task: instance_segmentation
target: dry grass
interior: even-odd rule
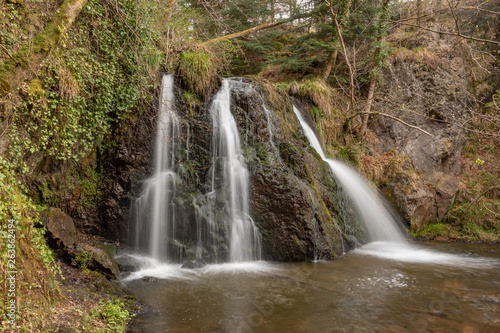
[[[361,164],[360,166],[363,173],[370,179],[379,184],[387,183],[397,175],[404,167],[405,163],[408,159],[406,156],[397,155],[396,151],[392,150],[392,151],[383,153],[382,155],[372,156],[364,155],[360,156],[361,160]],[[415,182],[420,178],[416,175]]]
[[[391,52],[390,59],[393,63],[413,63],[425,66],[429,70],[433,71],[444,65],[442,60],[441,60],[440,56],[425,48],[416,48],[411,50],[403,47],[398,48]]]
[[[333,91],[324,81],[317,79],[305,79],[300,82],[292,81],[288,86],[288,92],[293,95],[307,99],[317,106],[326,114],[331,114],[333,109],[332,106],[332,99]]]
[[[73,100],[76,96],[80,94],[80,89],[78,83],[74,77],[69,70],[65,67],[60,65],[61,66],[57,66],[57,74],[59,78],[58,87],[59,85],[59,91],[61,96],[64,100],[69,101]]]

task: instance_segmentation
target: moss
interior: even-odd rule
[[[201,96],[206,96],[209,92],[216,79],[217,70],[212,59],[212,55],[202,48],[182,52],[179,59],[177,71],[181,76],[187,88],[191,91]]]
[[[313,174],[309,167],[306,164],[306,169],[310,182],[311,186],[315,192],[317,200],[319,200],[319,207],[315,207],[318,209],[319,208],[321,215],[325,216],[328,222],[328,227],[325,234],[330,236],[330,240],[332,244],[332,255],[335,256],[335,246],[336,242],[334,236],[338,230],[341,230],[336,223],[335,219],[331,216],[330,212],[325,203],[322,197],[315,179]],[[340,238],[344,235],[340,234],[339,233],[338,237]],[[323,224],[323,229],[325,226]]]
[[[262,163],[266,165],[269,165],[269,154],[267,150],[267,148],[268,144],[263,142],[258,142],[255,149],[256,153],[256,156],[261,162]]]
[[[55,190],[51,188],[51,184],[47,181],[44,181],[38,188],[40,192],[41,200],[41,204],[47,204],[51,206],[59,206],[60,202],[59,196]]]
[[[34,78],[36,79],[31,80],[29,84],[29,93],[32,95],[41,93],[43,90],[42,84],[40,80],[38,78]]]
[[[3,98],[21,83],[31,70],[38,67],[40,64],[50,53],[60,41],[63,36],[71,26],[74,19],[78,14],[86,0],[66,0],[58,9],[51,20],[44,29],[34,38],[32,43],[27,44],[14,54],[11,58],[6,60],[0,66],[0,98]]]
[[[80,205],[84,206],[96,208],[100,205],[103,199],[103,194],[104,184],[107,180],[105,176],[95,170],[91,170],[88,176],[82,183],[81,187],[80,198]]]

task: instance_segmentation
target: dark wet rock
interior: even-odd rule
[[[114,279],[119,274],[119,269],[117,264],[109,252],[102,248],[88,244],[77,244],[75,249],[75,253],[89,253],[91,260],[87,265],[89,269],[99,272],[105,275],[106,277]]]
[[[77,229],[76,229],[72,218],[57,208],[50,207],[50,208],[44,211],[40,216],[40,220],[46,228],[49,241],[49,246],[56,251],[57,254],[64,257],[73,250],[76,241],[77,233]]]
[[[291,105],[286,97],[281,109],[273,109],[266,100],[259,85],[244,79],[235,79],[231,97],[232,112],[237,123],[243,152],[250,174],[250,214],[262,234],[262,254],[264,259],[281,260],[309,260],[317,258],[332,258],[354,244],[353,239],[359,238],[361,231],[352,218],[352,212],[347,201],[339,198],[337,185],[328,167],[308,144],[297,126]],[[211,149],[212,139],[212,119],[209,108],[210,100],[204,103],[177,87],[175,92],[177,113],[182,120],[179,143],[175,145],[176,172],[180,180],[176,195],[172,202],[176,218],[174,241],[168,243],[168,250],[174,260],[180,262],[197,257],[198,237],[197,228],[201,226],[202,243],[201,256],[207,262],[228,260],[230,228],[227,223],[218,223],[227,220],[227,211],[224,205],[224,190],[219,176],[215,175],[212,188],[212,170],[219,170],[221,165],[213,165]],[[103,223],[100,233],[108,238],[128,241],[128,231],[138,227],[127,223],[134,220],[134,197],[139,197],[142,190],[141,181],[151,174],[152,150],[155,126],[155,110],[148,114],[138,115],[129,123],[121,123],[115,133],[116,144],[105,151],[102,158],[108,179],[104,203],[98,210]],[[199,265],[188,262],[185,267],[195,268]],[[351,217],[350,222],[344,224],[343,216]],[[310,119],[309,111],[305,109],[305,116]],[[212,223],[218,220],[216,228]]]
[[[188,260],[180,267],[182,268],[191,269],[195,269],[204,267],[207,264],[202,261],[196,260]]]
[[[114,258],[120,270],[120,272],[131,272],[138,271],[141,267],[142,262],[140,260],[128,255],[119,255]]]
[[[157,282],[158,280],[157,278],[148,276],[144,276],[142,279],[142,281],[147,282]]]

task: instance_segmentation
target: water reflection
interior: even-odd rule
[[[442,265],[391,259],[360,252],[351,253],[337,260],[312,263],[295,263],[285,264],[253,263],[253,267],[245,265],[218,265],[190,271],[173,279],[159,279],[155,281],[144,277],[125,283],[130,291],[149,306],[147,311],[138,316],[128,331],[133,332],[500,332],[500,246],[464,244],[434,244],[426,246],[420,250],[444,252],[450,256],[464,259],[469,264],[453,265]],[[489,265],[473,265],[474,262],[487,262]]]

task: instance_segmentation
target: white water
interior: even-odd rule
[[[239,273],[252,274],[256,274],[275,273],[281,271],[276,265],[263,261],[254,261],[218,264],[211,264],[200,268],[192,269],[182,268],[182,264],[175,264],[165,263],[150,257],[126,254],[117,257],[117,259],[121,257],[127,257],[136,264],[139,269],[131,273],[119,281],[126,282],[144,278],[153,278],[179,280],[193,280],[200,277],[212,274],[235,274]]]
[[[338,161],[327,158],[320,143],[311,127],[309,126],[297,108],[293,106],[294,111],[298,118],[302,128],[311,145],[329,165],[334,174],[344,190],[355,206],[356,210],[362,219],[367,229],[371,241],[382,241],[405,242],[405,237],[390,214],[384,207],[383,203],[378,197],[378,195],[359,174],[346,165]]]
[[[227,211],[231,230],[230,235],[229,262],[240,262],[256,260],[260,260],[260,234],[249,214],[249,177],[242,153],[239,134],[235,120],[231,112],[231,96],[232,80],[224,79],[220,90],[214,98],[211,108],[213,123],[213,141],[212,145],[213,155],[213,165],[217,165],[219,159],[221,159],[222,169],[222,178],[224,186]],[[215,186],[215,167],[212,176],[212,191]]]
[[[492,267],[493,261],[483,258],[471,258],[460,255],[443,253],[422,248],[408,242],[392,216],[385,208],[377,193],[370,186],[357,172],[340,162],[327,158],[314,132],[304,119],[299,110],[294,106],[293,108],[303,130],[311,145],[329,165],[332,171],[344,190],[355,206],[357,213],[361,218],[368,231],[371,242],[354,251],[357,254],[368,255],[386,259],[399,261],[430,264],[484,268]]]
[[[164,75],[162,79],[157,125],[157,132],[155,142],[154,173],[145,183],[141,196],[135,201],[136,223],[136,248],[147,248],[151,257],[157,260],[169,258],[168,247],[169,240],[174,237],[175,229],[175,212],[171,206],[171,201],[175,194],[176,188],[177,176],[174,170],[175,162],[174,153],[175,145],[179,135],[179,121],[174,109],[174,96],[173,91],[174,83],[172,75]]]

